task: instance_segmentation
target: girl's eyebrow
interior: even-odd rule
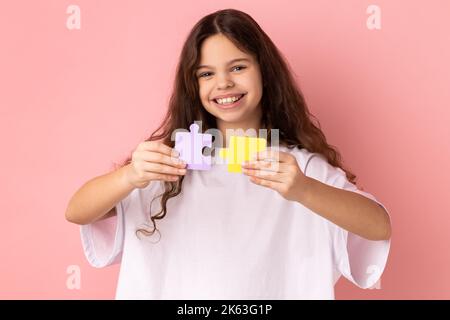
[[[250,62],[250,60],[246,58],[238,58],[231,60],[225,65],[229,65],[235,62],[241,61],[245,61]],[[201,65],[197,67],[196,66],[196,70],[203,68],[213,68],[213,67],[205,65]]]

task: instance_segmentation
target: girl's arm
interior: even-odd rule
[[[296,200],[304,206],[346,230],[370,240],[388,240],[391,236],[391,228],[389,216],[383,208],[376,202],[360,194],[330,186],[312,178],[306,176],[306,183],[297,192]]]
[[[348,231],[370,240],[388,240],[391,235],[391,228],[389,216],[385,210],[374,201],[360,194],[328,185],[303,174],[295,157],[288,153],[280,151],[265,151],[257,155],[257,159],[242,164],[243,173],[249,176],[251,181],[256,184],[273,189],[288,200],[298,202],[312,211]],[[264,162],[268,159],[276,159],[278,161]]]
[[[113,215],[116,204],[127,196],[135,187],[130,183],[126,177],[126,171],[130,165],[129,164],[112,172],[92,179],[85,183],[72,197],[69,202],[65,215],[66,219],[73,223],[82,225],[91,223],[107,216]]]
[[[179,158],[179,154],[173,149],[159,141],[144,141],[139,144],[132,155],[132,162],[110,173],[94,178],[83,185],[73,196],[68,205],[65,216],[68,221],[78,224],[88,224],[98,220],[115,214],[115,208],[116,204],[127,196],[134,188],[145,188],[154,180],[175,182],[186,173],[186,164]]]

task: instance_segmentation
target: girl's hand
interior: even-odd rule
[[[296,158],[292,155],[286,152],[271,150],[267,150],[257,154],[255,160],[242,163],[242,172],[250,177],[250,181],[256,184],[270,188],[276,191],[287,200],[298,201],[307,189],[309,178],[305,176],[299,167]]]
[[[187,165],[180,159],[178,159],[178,152],[174,149],[158,141],[145,141],[140,143],[132,154],[132,162],[127,166],[127,170],[125,175],[128,182],[136,188],[145,188],[153,180],[171,181],[173,182],[178,180],[181,175],[185,175],[186,171],[185,166]]]

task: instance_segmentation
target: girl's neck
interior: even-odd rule
[[[217,120],[217,124],[218,128],[221,132],[223,139],[223,146],[228,147],[227,134],[227,130],[229,130],[228,136],[230,134],[234,135],[255,136],[259,136],[259,129],[261,129],[260,121],[249,122],[243,123],[228,123],[221,121]]]

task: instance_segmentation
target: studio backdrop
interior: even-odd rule
[[[318,120],[329,142],[341,152],[345,164],[357,177],[358,185],[369,191],[386,206],[391,216],[392,228],[391,248],[387,265],[380,281],[373,289],[361,290],[342,277],[336,286],[336,298],[344,299],[450,299],[450,59],[450,2],[445,0],[419,1],[358,0],[272,1],[166,1],[48,0],[42,1],[2,0],[0,4],[0,136],[2,148],[0,198],[0,299],[114,299],[119,265],[97,270],[88,264],[81,246],[79,226],[67,222],[65,212],[69,199],[80,186],[91,178],[108,172],[127,157],[160,123],[167,109],[181,47],[190,29],[202,17],[219,9],[234,8],[249,13],[271,38],[289,63],[310,110]]]

